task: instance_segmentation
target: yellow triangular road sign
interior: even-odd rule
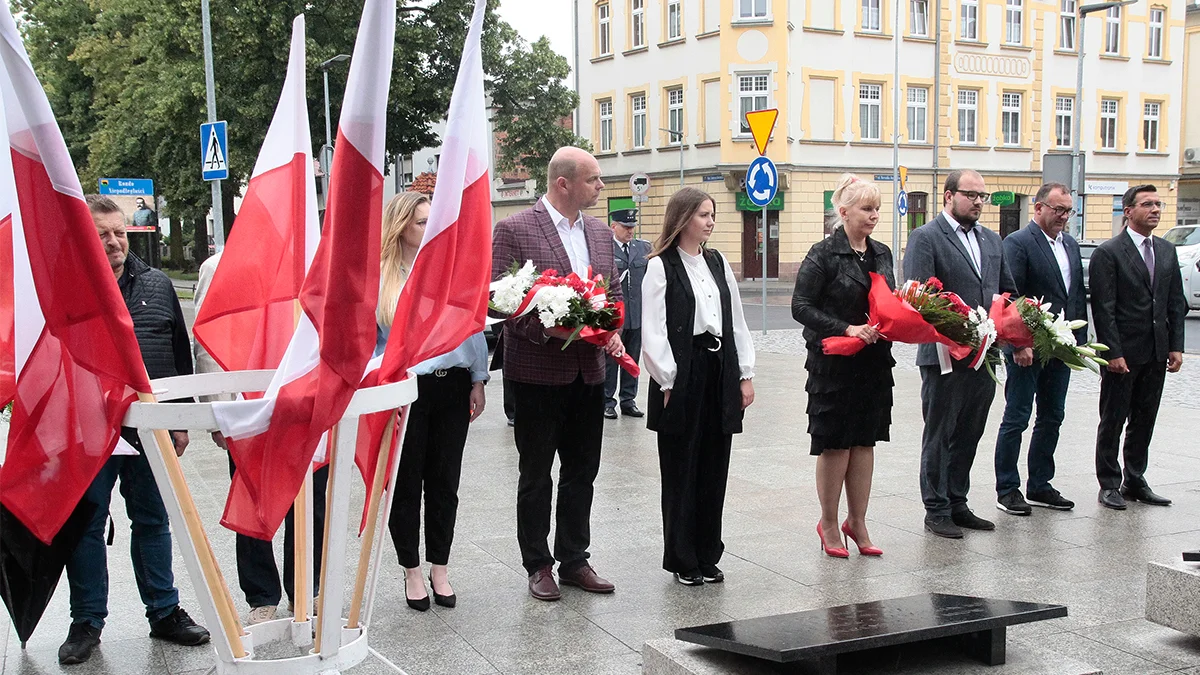
[[[759,155],[765,155],[767,144],[776,122],[778,115],[778,109],[767,109],[746,113],[746,119],[752,133]]]
[[[908,173],[907,167],[903,166],[899,166],[899,178],[901,189],[905,189],[906,181]]]

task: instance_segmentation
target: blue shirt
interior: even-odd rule
[[[416,365],[411,370],[417,375],[428,375],[439,369],[464,368],[469,369],[472,383],[489,381],[487,343],[482,331],[469,337],[454,350],[443,355],[431,358]],[[382,355],[391,329],[377,325],[377,341],[373,356]]]

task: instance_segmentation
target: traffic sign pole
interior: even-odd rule
[[[215,87],[213,63],[211,27],[209,4],[209,0],[201,0],[202,25],[206,91],[207,115],[209,123],[216,123],[217,117],[215,99]],[[221,181],[215,179],[211,182],[212,198],[212,209],[215,249],[218,253],[223,250],[225,242],[223,222],[223,207],[221,187]],[[197,251],[197,259],[202,255]]]
[[[762,321],[762,331],[765,336],[767,332],[767,284],[766,280],[767,274],[767,254],[769,242],[768,236],[767,217],[767,208],[764,206],[761,211],[762,235],[762,293],[761,297]]]

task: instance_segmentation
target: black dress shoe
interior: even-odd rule
[[[606,407],[604,413],[604,417],[607,419],[617,419],[618,417],[615,407]]]
[[[101,629],[86,623],[72,623],[66,641],[60,646],[58,654],[59,663],[65,665],[84,663],[89,659],[93,651],[100,643]]]
[[[634,404],[629,405],[631,406],[621,408],[621,415],[630,417],[639,418],[644,417],[644,413]]]
[[[1098,499],[1099,504],[1107,508],[1115,510],[1126,510],[1126,501],[1121,495],[1119,491],[1115,489],[1100,489]]]
[[[1170,506],[1173,500],[1155,494],[1148,486],[1137,489],[1121,489],[1121,496],[1130,501],[1137,501],[1152,505],[1161,506]]]
[[[700,570],[704,583],[722,583],[725,578],[724,572],[715,565],[700,565]]]
[[[963,535],[961,528],[953,522],[951,518],[946,516],[926,516],[924,520],[924,526],[927,531],[931,533],[944,538],[961,539]]]
[[[996,506],[999,510],[1012,515],[1023,516],[1027,516],[1031,514],[1032,510],[1031,506],[1026,501],[1018,488],[998,497]]]
[[[177,606],[171,614],[150,624],[150,636],[185,646],[194,646],[207,643],[210,639],[210,634],[205,628],[195,623],[182,607]]]
[[[990,531],[995,529],[994,523],[976,516],[969,508],[951,515],[953,523],[963,528],[984,531]]]
[[[680,584],[687,586],[702,586],[705,582],[703,574],[697,569],[683,573],[674,573],[675,580]]]

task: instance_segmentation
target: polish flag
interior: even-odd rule
[[[393,58],[396,11],[395,0],[366,0],[351,64],[338,134],[324,229],[311,266],[300,292],[301,317],[274,378],[263,399],[213,403],[214,415],[229,444],[246,499],[231,490],[221,524],[237,532],[262,539],[271,539],[294,501],[323,434],[338,423],[360,382],[375,345],[375,313],[378,294],[386,107]]]
[[[476,0],[451,101],[437,182],[423,241],[399,299],[380,369],[375,374],[379,385],[402,380],[407,369],[425,360],[454,350],[468,337],[485,329],[492,243],[491,185],[488,171],[491,146],[485,104],[481,38],[487,0]],[[355,459],[370,492],[381,440],[390,413],[384,412],[363,419],[370,433],[360,435]]]
[[[120,425],[130,403],[150,388],[131,320],[100,242],[76,173],[47,98],[33,70],[7,2],[0,13],[0,145],[0,404],[14,403],[5,462],[0,468],[0,501],[40,540],[49,545],[111,453],[119,438]]]
[[[295,18],[287,74],[278,105],[250,179],[234,228],[195,321],[193,336],[225,371],[277,369],[296,326],[296,302],[320,236],[305,81],[305,19],[303,14]]]

